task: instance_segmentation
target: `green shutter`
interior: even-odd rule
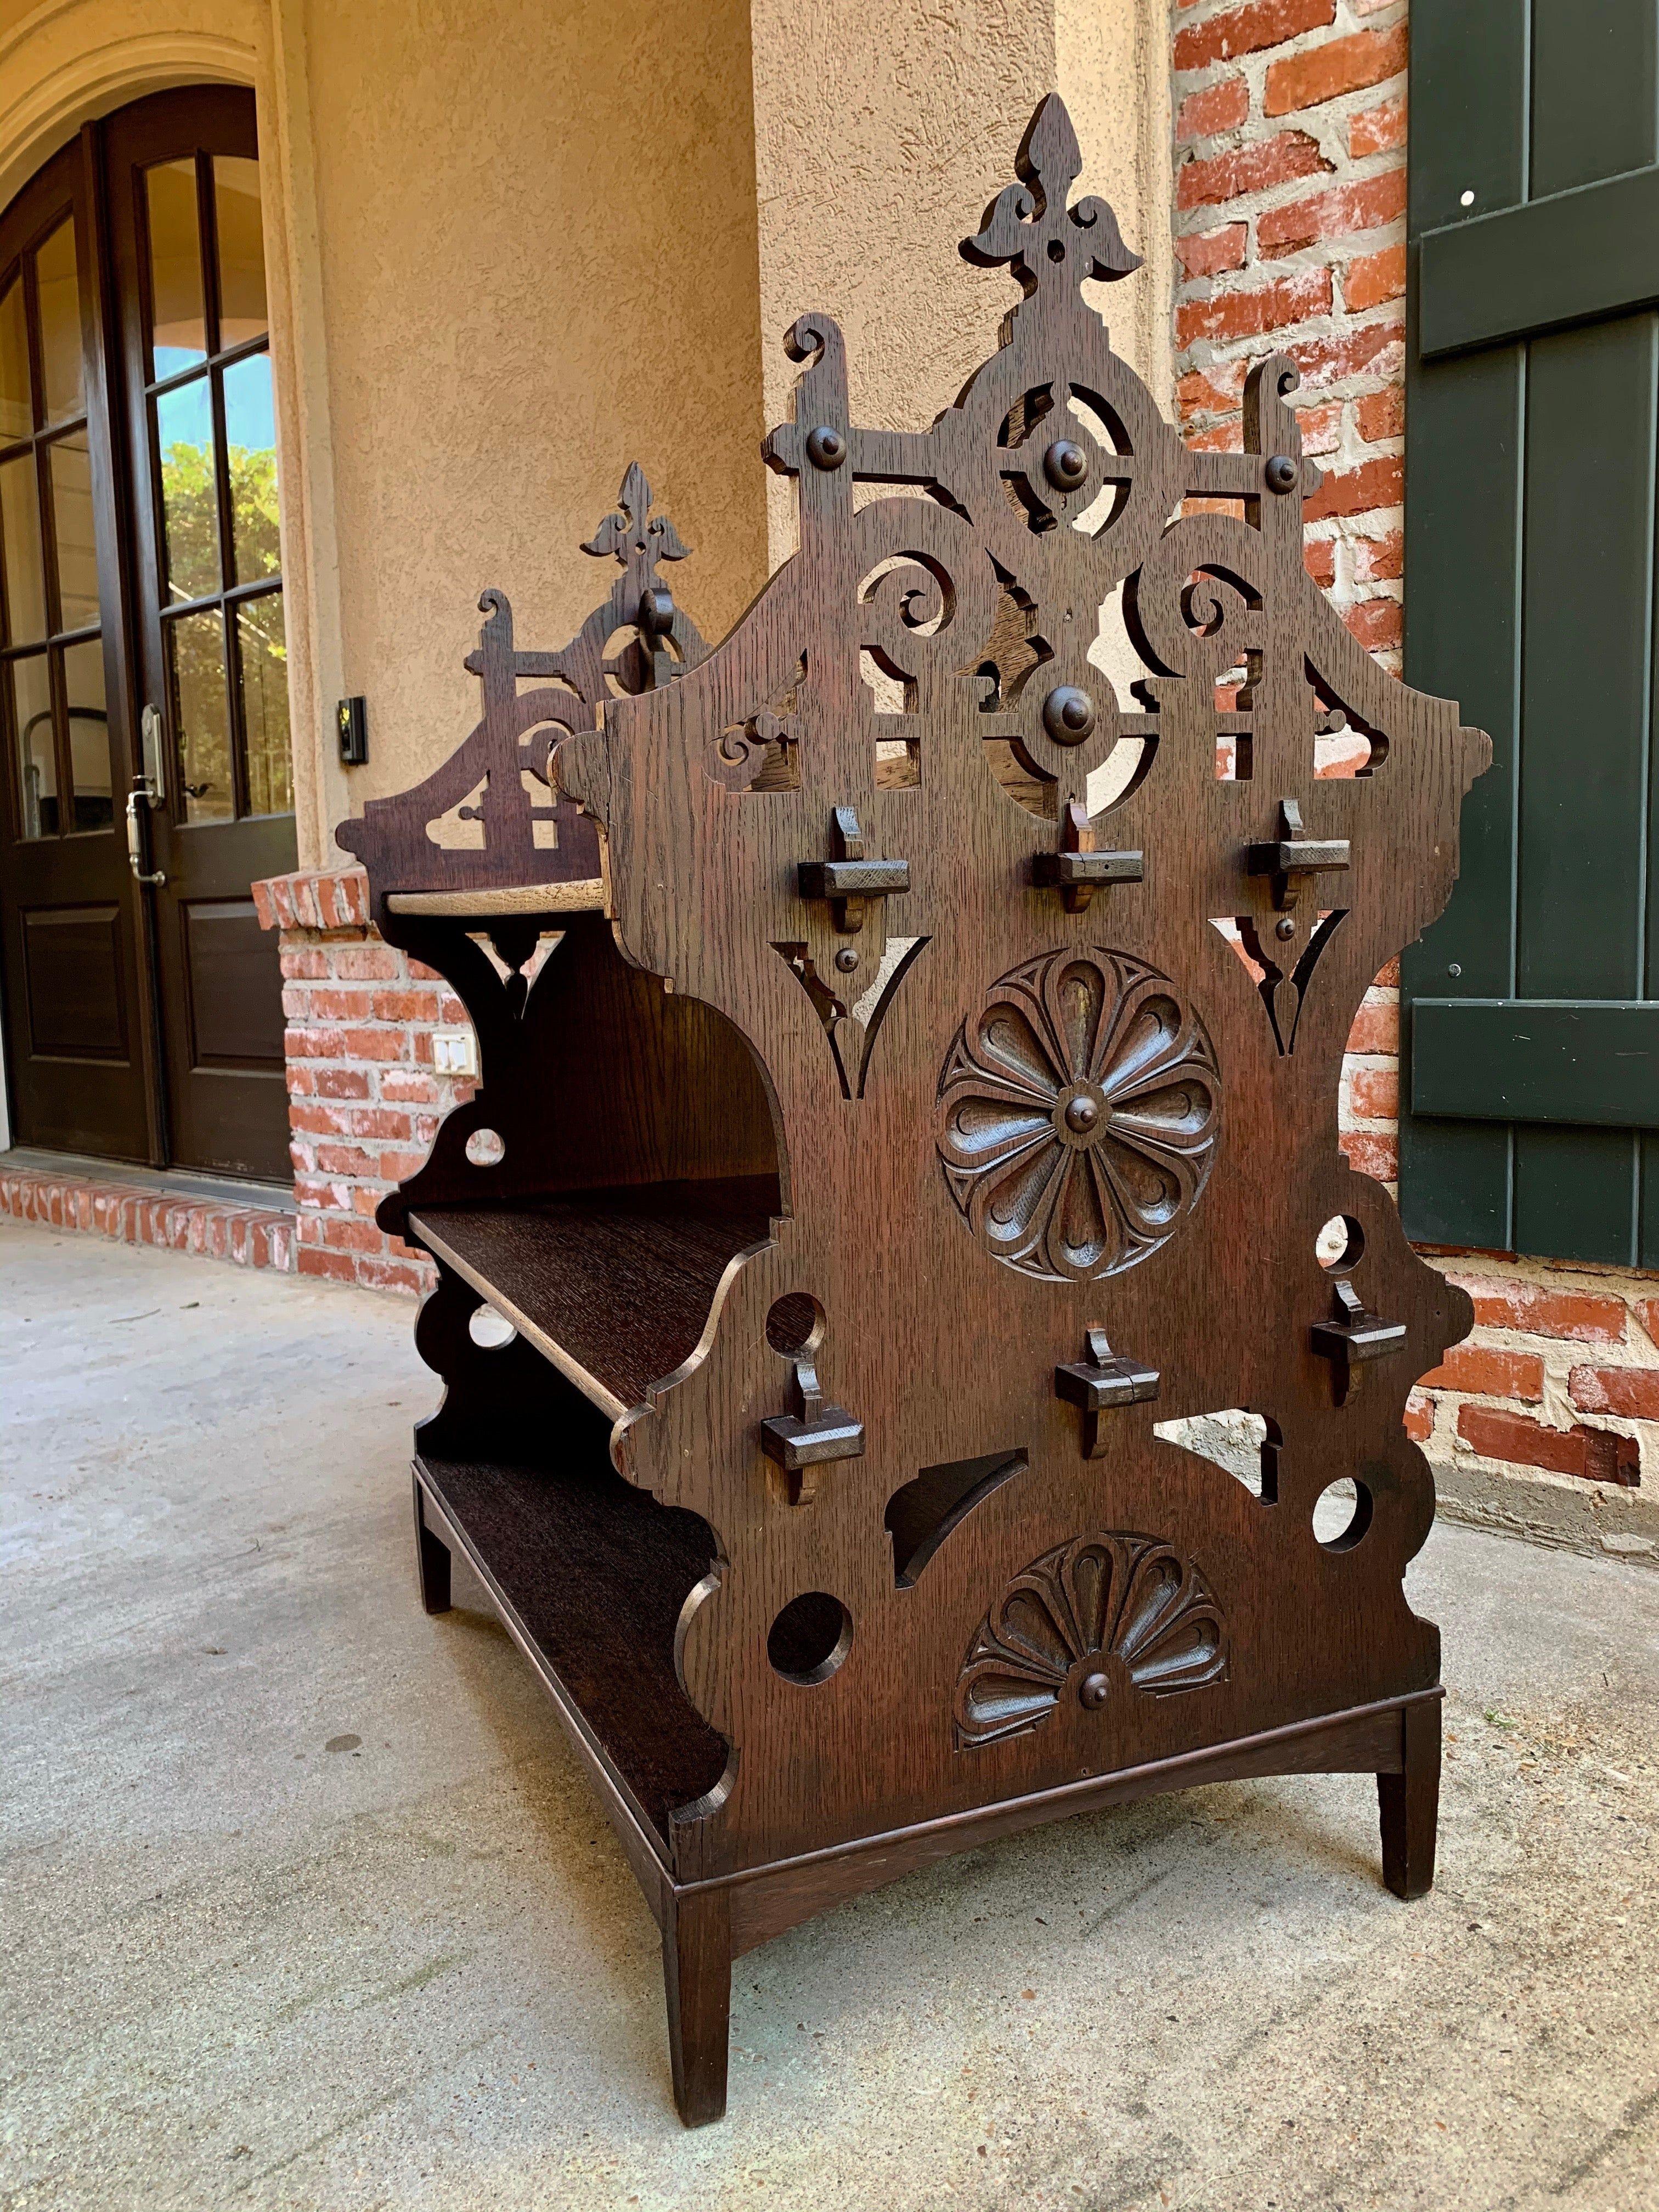
[[[1405,658],[1410,683],[1459,699],[1464,720],[1492,733],[1495,763],[1465,805],[1462,875],[1448,911],[1403,960],[1401,1206],[1414,1239],[1617,1264],[1659,1267],[1659,782],[1655,756],[1656,441],[1659,419],[1659,0],[1414,0],[1412,5]]]

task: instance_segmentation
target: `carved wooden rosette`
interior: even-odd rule
[[[1431,1686],[1439,1639],[1405,1604],[1401,1579],[1432,1519],[1431,1479],[1400,1424],[1408,1388],[1468,1326],[1468,1301],[1409,1251],[1386,1191],[1346,1165],[1334,1133],[1340,1054],[1364,988],[1449,896],[1462,795],[1489,751],[1451,705],[1395,682],[1361,650],[1303,568],[1301,501],[1319,478],[1300,452],[1291,361],[1273,355],[1249,379],[1242,453],[1188,453],[1079,289],[1137,265],[1099,202],[1067,205],[1079,158],[1062,106],[1045,101],[968,256],[1010,267],[1023,291],[999,348],[929,430],[898,433],[852,422],[841,331],[817,312],[793,325],[794,411],[764,450],[799,489],[799,545],[727,640],[664,688],[617,699],[556,754],[555,782],[602,833],[617,940],[628,961],[732,1024],[762,1070],[778,1146],[782,1213],[726,1274],[702,1344],[617,1425],[612,1456],[630,1481],[709,1522],[719,1559],[685,1606],[676,1655],[690,1698],[734,1748],[725,1786],[678,1825],[676,1865],[687,1880]],[[1034,1577],[1074,1608],[1081,1543],[1098,1579],[1173,1561],[1158,1592],[1201,1592],[1204,1631],[1171,1671],[1134,1653],[1072,1614],[1049,1657],[1042,1726],[981,1726],[958,1685],[995,1662]],[[862,1446],[792,1492],[762,1446],[765,1422],[802,1419],[794,1364],[768,1341],[768,1311],[792,1296],[817,1301],[815,1389],[862,1431]],[[1019,1457],[906,1580],[896,1574],[886,1509],[902,1486],[990,1453]],[[1279,1439],[1272,1500],[1152,1431],[1154,1423],[1230,1407],[1259,1410]],[[768,1651],[775,1623],[811,1593],[840,1603],[850,1625],[830,1671],[793,1678]],[[1085,1343],[1127,1348],[1137,1388],[1067,1402],[1054,1380]],[[1396,1331],[1363,1392],[1344,1388],[1329,1344],[1355,1308]],[[1334,1551],[1314,1539],[1314,1499],[1345,1475],[1371,1501],[1364,1540]],[[1091,650],[1117,593],[1144,675],[1121,694]],[[1315,743],[1339,711],[1371,748],[1359,775],[1319,778]],[[1334,1214],[1359,1224],[1345,1273],[1322,1267],[1316,1240]],[[1062,1691],[1092,1651],[1108,1652],[1111,1692],[1094,1703]],[[871,675],[898,687],[902,712],[884,711]],[[1099,770],[1117,795],[1089,812]]]

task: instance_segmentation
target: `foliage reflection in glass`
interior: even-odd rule
[[[223,617],[217,610],[204,610],[164,624],[170,699],[186,823],[230,821],[235,813],[227,690]]]
[[[270,355],[262,352],[228,367],[222,374],[235,580],[245,583],[278,574],[281,567],[278,492]]]
[[[290,811],[293,801],[284,611],[282,593],[276,592],[240,603],[236,615],[245,733],[248,811],[253,815]]]
[[[165,561],[169,599],[174,604],[217,592],[221,586],[218,521],[210,388],[205,375],[164,394],[154,401],[161,468]]]

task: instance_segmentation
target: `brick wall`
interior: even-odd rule
[[[382,1196],[422,1164],[443,1115],[471,1095],[473,1085],[434,1073],[431,1034],[434,1025],[466,1023],[465,1009],[437,974],[385,943],[368,921],[367,880],[360,868],[349,867],[276,878],[252,887],[263,924],[280,930],[295,1189],[297,1204],[296,1272],[380,1289],[417,1292],[429,1286],[434,1273],[427,1258],[379,1230],[373,1215]]]
[[[1297,362],[1304,446],[1326,471],[1323,487],[1306,505],[1306,563],[1358,638],[1398,673],[1402,592],[1407,8],[1401,0],[1179,0],[1171,10],[1177,282],[1173,309],[1182,428],[1194,444],[1238,447],[1243,377],[1251,362],[1276,347]],[[1428,1451],[1448,1510],[1558,1541],[1659,1558],[1659,1277],[1469,1254],[1431,1255],[1475,1299],[1475,1333],[1412,1396],[1407,1425]],[[1351,1037],[1339,1103],[1340,1141],[1354,1166],[1395,1187],[1398,1171],[1398,975],[1392,963],[1367,995]],[[1321,741],[1320,775],[1351,773],[1356,756],[1340,741]]]

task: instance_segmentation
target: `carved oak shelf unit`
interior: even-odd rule
[[[1468,1299],[1411,1254],[1386,1191],[1345,1164],[1334,1127],[1342,1046],[1366,985],[1449,896],[1462,796],[1489,750],[1448,703],[1407,690],[1364,654],[1304,572],[1294,366],[1274,355],[1249,377],[1242,453],[1189,452],[1162,418],[1081,288],[1137,268],[1103,203],[1068,204],[1079,156],[1063,106],[1045,100],[965,256],[1018,282],[1001,344],[928,431],[871,430],[850,421],[842,335],[825,314],[796,322],[794,413],[763,451],[798,489],[800,544],[722,645],[708,648],[659,574],[685,552],[636,467],[588,551],[621,564],[610,597],[560,653],[518,650],[505,598],[484,595],[482,722],[440,771],[342,830],[368,866],[380,929],[450,979],[477,1024],[484,1082],[380,1217],[438,1263],[416,1341],[447,1390],[417,1435],[416,1510],[423,1600],[441,1612],[459,1549],[553,1698],[662,1927],[676,2097],[692,2124],[723,2112],[731,1959],[845,1896],[1016,1827],[1164,1790],[1249,1774],[1367,1771],[1378,1776],[1385,1879],[1407,1898],[1431,1881],[1439,1767],[1437,1632],[1407,1607],[1401,1579],[1433,1516],[1430,1473],[1401,1424],[1408,1388],[1469,1325]],[[1246,1483],[1206,1443],[1218,1413],[1260,1439],[1260,1474]],[[1319,775],[1320,739],[1346,725],[1358,774]],[[1337,1529],[1314,1509],[1346,1483]]]

